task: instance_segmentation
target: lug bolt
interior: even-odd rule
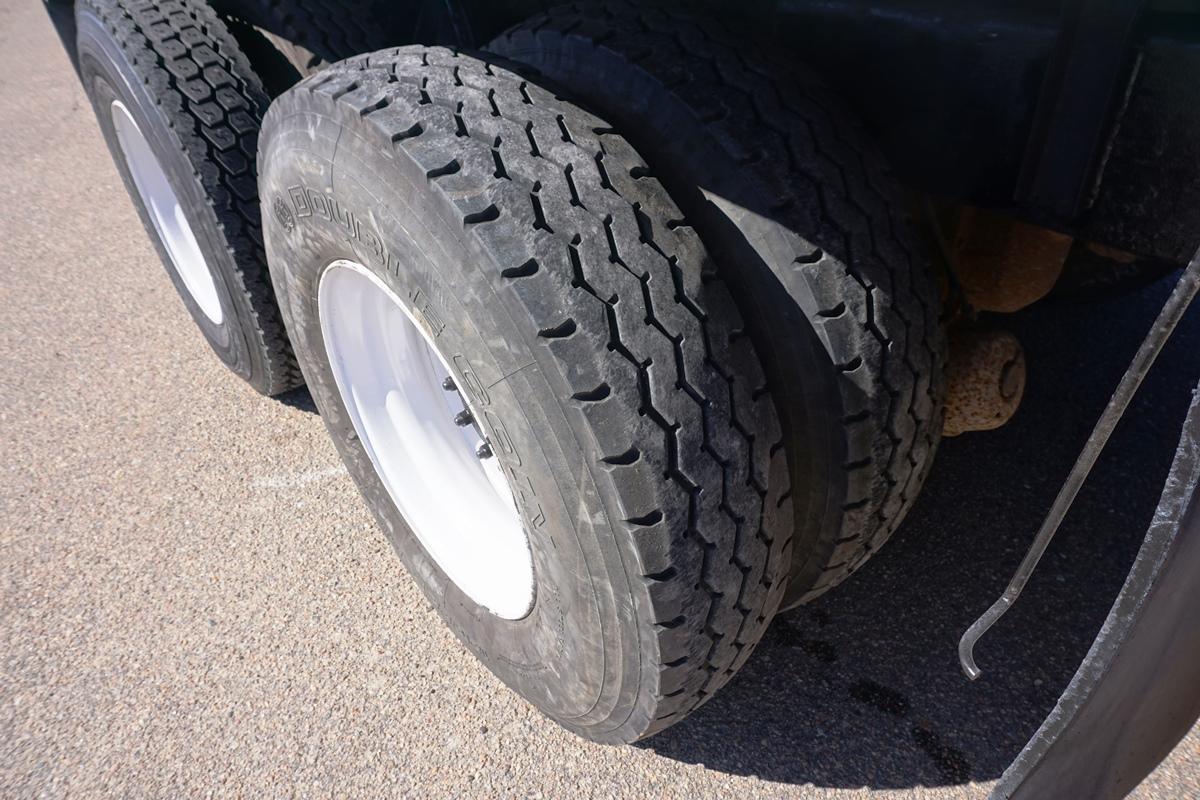
[[[456,386],[452,377],[448,376],[441,382],[441,387],[446,391],[456,391]]]
[[[493,456],[493,452],[489,444],[485,441],[480,443],[476,450],[477,457],[482,460],[490,458]]]
[[[453,419],[454,422],[457,426],[464,427],[472,424],[474,420],[470,412],[464,409],[455,415]]]

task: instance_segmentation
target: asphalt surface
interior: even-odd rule
[[[780,620],[742,674],[697,715],[637,747],[609,748],[581,742],[539,716],[472,659],[434,615],[368,516],[303,390],[280,402],[262,399],[223,370],[185,314],[126,197],[75,76],[39,2],[2,0],[0,4],[0,608],[0,796],[123,796],[332,795],[909,798],[982,797],[1049,711],[1103,620],[1151,516],[1200,367],[1200,311],[1194,309],[1144,388],[1020,603],[977,650],[986,676],[969,685],[955,661],[955,638],[1001,589],[1168,288],[1163,282],[1130,297],[1046,302],[1009,321],[1028,349],[1029,398],[1010,427],[944,442],[928,488],[907,524],[883,553],[840,591]],[[1143,798],[1200,797],[1200,733],[1195,729],[1136,793]]]

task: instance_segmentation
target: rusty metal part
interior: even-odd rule
[[[972,207],[961,207],[952,228],[950,252],[957,279],[970,305],[978,311],[1014,312],[1049,294],[1058,279],[1073,241],[1071,237],[986,210]]]
[[[1019,340],[1008,330],[961,328],[951,333],[948,365],[946,373],[947,384],[943,436],[956,436],[965,432],[995,429],[1007,423],[1015,413],[1023,396],[1026,376],[1024,353]]]
[[[1123,250],[1096,242],[1087,242],[1083,244],[1086,249],[1103,258],[1122,264],[1133,264],[1138,260],[1138,256]]]
[[[1042,525],[1004,592],[967,630],[960,639],[958,651],[962,669],[969,679],[976,680],[980,674],[973,652],[975,644],[1009,609],[1020,595],[1121,418],[1164,345],[1200,290],[1200,249],[1198,249],[1177,283],[1127,369],[1068,475]]]

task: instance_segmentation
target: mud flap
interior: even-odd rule
[[[1060,796],[1100,798],[1123,798],[1164,759],[1200,715],[1200,390],[1198,386],[1183,427],[1181,440],[1157,509],[1129,575],[1093,645],[1056,706],[998,782],[991,798],[1021,800]]]

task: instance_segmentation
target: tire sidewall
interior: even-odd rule
[[[276,102],[260,147],[260,192],[265,210],[264,231],[273,281],[306,380],[336,446],[377,519],[413,577],[455,633],[497,676],[563,725],[597,739],[628,740],[617,725],[646,726],[636,715],[647,703],[638,659],[616,656],[640,648],[633,592],[610,520],[615,519],[579,438],[582,426],[570,424],[527,332],[513,321],[488,272],[489,260],[458,221],[451,220],[416,165],[357,134],[354,119],[336,120],[337,110],[315,114],[305,104],[321,102],[318,97],[288,94]],[[355,261],[381,280],[425,326],[460,387],[466,387],[516,496],[534,556],[535,602],[529,616],[515,621],[501,620],[460,592],[409,530],[366,454],[344,405],[326,355],[317,304],[319,279],[331,262],[341,259]]]
[[[181,300],[210,345],[224,363],[238,375],[253,382],[253,376],[261,374],[239,321],[254,313],[241,293],[232,291],[227,276],[236,273],[237,266],[221,232],[218,220],[197,177],[197,172],[164,109],[154,99],[145,80],[131,62],[129,53],[113,38],[101,19],[88,9],[80,7],[77,16],[77,42],[81,82],[95,110],[97,121],[118,171],[143,224]],[[117,99],[125,104],[164,170],[202,252],[215,285],[222,312],[222,322],[214,323],[199,307],[176,268],[140,196],[119,143],[111,115],[111,103]]]

